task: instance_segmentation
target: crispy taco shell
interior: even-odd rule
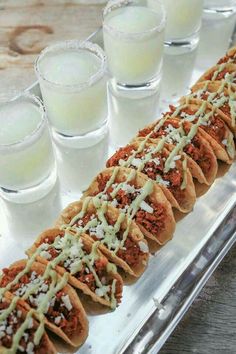
[[[232,132],[236,135],[236,85],[232,84],[231,85],[225,84],[224,88],[221,81],[204,81],[196,84],[191,88],[191,97],[196,100],[204,100],[209,102],[216,110],[220,110],[221,114],[221,117],[229,127]],[[216,93],[212,100],[210,95]],[[220,103],[223,95],[224,100]],[[186,101],[183,97],[182,102]],[[232,108],[230,106],[230,100],[231,102]],[[234,111],[232,114],[231,110],[233,109]]]
[[[56,298],[59,300],[49,307],[47,311],[44,315],[46,327],[68,343],[74,347],[78,347],[82,345],[86,339],[88,334],[88,323],[86,315],[82,305],[74,289],[70,285],[66,285],[56,293]],[[3,275],[0,280],[0,286],[4,286],[13,280],[18,273],[25,269],[28,260],[21,260],[12,264],[9,268],[5,269]],[[33,271],[35,278],[44,274],[46,269],[45,265],[35,261],[31,266],[29,272],[22,276],[17,284],[11,287],[10,292],[15,295],[20,286],[24,288],[23,284],[27,283],[26,277],[29,279]],[[32,302],[32,298],[28,297],[24,302],[27,310],[38,308]],[[55,323],[55,319],[58,315],[61,306],[62,311],[68,312],[60,319],[60,325]],[[62,305],[62,297],[69,299],[71,308],[67,308],[66,305],[60,306],[60,302]],[[49,280],[48,284],[50,285],[51,281],[50,275],[45,281]],[[61,277],[57,275],[57,281],[61,281]],[[22,292],[19,296],[23,297]],[[36,312],[36,318],[39,316]]]
[[[188,167],[193,177],[197,179],[200,183],[204,183],[210,185],[214,182],[217,172],[218,167],[216,158],[210,144],[203,138],[201,134],[197,133],[191,141],[183,148],[183,152],[187,155],[187,161]],[[157,121],[147,126],[143,129],[138,132],[138,137],[145,137],[153,131],[153,132],[150,136],[150,142],[155,142],[155,140],[168,135],[168,131],[173,131],[181,126],[181,123],[179,119],[171,118],[167,118],[163,123],[163,124],[156,132],[154,128],[158,125],[159,121]],[[176,137],[174,136],[168,140],[169,142],[168,147],[172,150],[179,140],[179,135]],[[192,126],[191,122],[183,122],[183,128],[186,134],[188,134]]]
[[[175,222],[171,206],[164,194],[159,186],[153,183],[153,187],[152,192],[144,199],[144,209],[147,204],[147,210],[143,209],[140,206],[134,216],[134,220],[144,235],[146,237],[153,240],[162,245],[172,238],[175,227]],[[115,201],[116,208],[124,210],[128,213],[128,208],[135,199],[137,195],[137,190],[143,189],[147,181],[143,174],[136,172],[135,176],[128,182],[126,181],[132,170],[128,168],[120,167],[115,170],[114,168],[108,168],[102,171],[93,181],[83,196],[83,198],[90,196],[95,196],[104,191],[106,184],[112,177],[115,171],[117,171],[113,182],[113,189],[111,186],[106,193],[105,191],[106,199],[110,202]],[[114,184],[119,184],[123,182],[123,189],[119,190],[115,198],[113,198],[110,194],[114,189]],[[152,206],[149,213],[148,206]]]
[[[217,64],[228,63],[236,64],[236,46],[235,46],[231,48],[230,48],[224,57],[223,57],[219,60]]]
[[[230,63],[222,63],[224,64],[219,64],[214,66],[208,70],[201,76],[197,82],[208,81],[208,80],[213,81],[227,80],[229,82],[233,84],[236,84],[236,64]]]
[[[5,354],[9,353],[9,349],[12,348],[12,343],[14,336],[16,332],[24,322],[29,311],[27,311],[25,304],[22,300],[18,299],[16,303],[14,309],[8,315],[6,319],[7,324],[0,322],[0,327],[4,326],[8,327],[8,332],[5,336],[1,334],[0,343],[0,354]],[[43,333],[40,340],[38,345],[33,344],[35,332],[38,330],[39,324],[35,319],[33,313],[31,317],[33,322],[28,327],[23,333],[21,337],[18,345],[25,349],[25,353],[27,348],[30,346],[35,354],[42,354],[46,353],[51,354],[56,354],[56,350],[51,342],[48,337],[45,331]],[[0,301],[0,310],[8,308],[14,299],[14,297],[8,290]],[[12,332],[10,335],[8,326],[10,326]],[[1,333],[3,334],[5,331],[1,327]]]
[[[217,159],[221,160],[231,165],[235,156],[235,147],[234,142],[233,135],[229,128],[223,120],[221,111],[213,109],[211,105],[204,101],[193,100],[189,100],[188,102],[176,108],[175,107],[171,107],[172,112],[170,113],[173,114],[177,108],[178,115],[177,113],[176,118],[181,120],[183,119],[191,121],[192,123],[196,123],[199,118],[195,117],[195,113],[197,113],[202,107],[204,108],[203,113],[205,115],[212,113],[207,123],[200,125],[198,131],[200,135],[208,141],[212,148],[215,154]]]
[[[108,247],[107,243],[100,242],[99,247],[100,250],[108,259],[126,272],[133,276],[138,277],[143,273],[147,265],[149,256],[147,244],[140,230],[135,223],[131,221],[125,244],[125,249],[119,248],[116,253],[110,249]],[[59,228],[64,225],[69,225],[70,223],[82,210],[84,201],[79,201],[71,204],[63,210],[57,221],[55,226]],[[99,219],[98,216],[98,208],[96,208],[91,198],[88,204],[83,218],[79,218],[72,226],[76,226],[79,221],[83,226],[87,223],[86,219],[91,221],[90,217]],[[107,224],[113,228],[121,213],[115,208],[110,205],[107,205],[103,214]],[[92,227],[86,230],[86,236],[91,240],[102,241],[101,232],[105,235],[103,228],[99,233]],[[124,220],[120,223],[120,229],[115,234],[115,239],[119,240],[119,236],[122,238],[127,228],[128,222],[128,218],[124,216]],[[110,242],[110,238],[108,238],[108,243]]]
[[[164,174],[163,169],[164,160],[167,159],[170,154],[170,150],[163,148],[160,152],[153,154],[151,160],[146,162],[141,172],[151,179],[157,182],[168,200],[171,204],[174,207],[185,213],[191,211],[196,200],[196,194],[192,176],[188,168],[184,172],[182,165],[182,161],[176,161],[175,168],[171,169],[168,173]],[[125,147],[118,150],[107,162],[107,167],[119,166],[120,161],[128,160],[133,151],[138,151],[140,144],[143,144],[144,140],[143,138],[138,138]],[[156,147],[156,143],[145,142],[144,147],[140,153],[135,156],[139,158],[135,158],[128,167],[137,169],[137,162],[141,161],[142,157],[146,156],[150,151]],[[182,189],[183,177],[185,177],[186,186]],[[153,159],[158,159],[158,164],[154,163]],[[185,158],[184,154],[180,155],[181,159]],[[134,167],[134,160],[136,165]]]
[[[99,297],[99,287],[96,287],[96,281],[91,270],[90,272],[85,262],[83,264],[83,268],[75,274],[72,275],[69,268],[64,265],[70,261],[69,257],[65,259],[54,268],[61,275],[67,272],[69,276],[68,281],[73,287],[81,290],[86,295],[90,296],[92,300],[105,306],[114,308],[121,302],[123,283],[121,276],[116,271],[116,267],[108,262],[107,258],[98,249],[94,250],[93,247],[94,243],[90,239],[83,235],[80,235],[80,240],[83,246],[83,251],[86,257],[93,252],[96,252],[96,260],[93,269],[96,269],[96,273],[103,286],[109,286],[111,291],[113,281],[115,280],[115,288],[114,295],[116,299],[116,304],[112,299],[110,294],[109,298],[101,294]],[[27,255],[31,257],[42,243],[51,245],[57,237],[63,238],[65,235],[65,231],[58,229],[50,229],[43,232],[36,240],[31,248],[26,251]],[[61,253],[57,251],[59,249],[52,246],[47,252],[43,251],[36,259],[37,261],[46,265]],[[75,235],[71,234],[71,236],[75,241],[76,239]],[[74,247],[75,243],[71,246]],[[46,257],[43,257],[44,253]]]

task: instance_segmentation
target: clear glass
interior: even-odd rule
[[[154,81],[159,81],[161,72],[162,64],[164,35],[165,21],[165,11],[162,3],[158,0],[148,1],[122,0],[120,1],[110,1],[105,8],[104,13],[103,29],[104,45],[108,60],[108,65],[110,73],[116,80],[118,84],[125,86],[144,86]]]
[[[106,85],[107,81],[106,68],[106,60],[104,52],[99,46],[87,41],[82,41],[72,40],[59,43],[48,47],[42,51],[35,64],[35,70],[38,77],[42,94],[48,117],[54,131],[67,137],[83,136],[102,127],[106,123],[107,117],[107,104]]]
[[[203,8],[203,0],[163,0],[167,15],[167,20],[165,36],[165,41],[166,45],[188,46],[193,47],[197,45],[199,38],[199,32],[201,25],[201,19]]]
[[[0,96],[0,120],[1,124],[0,141],[0,163],[1,167],[0,178],[0,195],[4,198],[14,202],[24,203],[33,201],[41,198],[48,193],[56,182],[56,172],[55,163],[51,139],[43,106],[40,100],[32,95],[22,93],[17,95],[14,93]]]
[[[160,89],[159,87],[147,90],[142,90],[138,89],[136,90],[124,89],[117,86],[115,80],[111,79],[108,84],[108,97],[109,117],[110,139],[111,146],[115,148],[120,147],[125,145],[137,134],[138,130],[157,119],[158,115]]]
[[[206,12],[210,12],[224,14],[226,15],[231,13],[235,13],[236,11],[236,1],[234,0],[204,0],[204,9]]]

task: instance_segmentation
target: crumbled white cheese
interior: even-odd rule
[[[54,320],[55,324],[58,325],[60,324],[61,320],[61,316],[57,316]]]
[[[99,239],[105,238],[104,237],[104,229],[101,223],[99,224],[95,227],[92,227],[88,230],[90,230],[90,234],[93,235],[94,235]]]
[[[13,334],[13,330],[12,326],[8,326],[6,329],[6,333],[9,335],[12,335]]]
[[[42,251],[40,254],[41,257],[48,260],[51,259],[51,254],[50,253],[46,251]]]
[[[165,180],[163,180],[161,176],[157,176],[156,178],[156,182],[167,187],[170,185],[170,182]]]
[[[28,324],[28,329],[34,328],[33,327],[33,320],[34,319],[30,318]]]
[[[34,354],[34,344],[31,342],[30,341],[27,345],[26,352],[28,354]]]
[[[188,114],[184,112],[181,112],[180,116],[185,120],[190,122],[194,121],[196,117],[195,116],[195,115]]]
[[[181,155],[177,155],[172,159],[175,161],[180,160],[181,159]]]
[[[109,286],[105,286],[105,285],[101,287],[96,289],[95,292],[96,295],[100,297],[103,297],[106,293],[107,295],[107,293],[110,289],[110,287]]]
[[[115,207],[118,205],[118,202],[116,198],[114,198],[111,203],[112,206]]]
[[[140,250],[144,253],[148,253],[149,252],[148,245],[144,242],[142,241],[140,241],[138,242]]]
[[[39,289],[39,291],[41,291],[45,293],[47,292],[49,287],[48,284],[42,283],[42,284]]]
[[[21,310],[17,310],[17,317],[20,318],[21,318],[22,314],[22,311]]]
[[[121,189],[127,193],[133,194],[133,192],[134,194],[136,190],[134,186],[130,185],[127,183],[126,183],[122,185]]]
[[[176,164],[174,160],[172,160],[169,164],[169,168],[172,169],[174,169],[176,166]]]
[[[140,204],[140,208],[147,212],[152,214],[153,212],[153,208],[144,201],[143,200]]]
[[[176,129],[170,124],[168,124],[168,125],[164,130],[165,132],[169,134],[170,133]]]
[[[150,162],[154,162],[158,167],[160,164],[160,159],[156,157],[157,158],[153,158],[148,161]]]
[[[73,308],[70,301],[69,295],[64,295],[66,296],[62,296],[61,298],[64,304],[68,311],[69,311]]]
[[[227,139],[223,139],[225,140],[222,140],[222,144],[226,146],[227,146],[227,142],[228,144]]]
[[[133,166],[138,168],[142,163],[142,160],[138,158],[133,158],[131,164]]]

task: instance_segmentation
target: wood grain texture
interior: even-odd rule
[[[54,0],[1,0],[0,5],[0,71],[1,93],[11,88],[23,89],[35,81],[35,77],[32,65],[38,53],[47,45],[59,40],[76,38],[83,39],[96,29],[101,23],[101,6],[91,5],[78,5],[78,1]],[[221,353],[226,354],[236,353],[236,248],[235,246],[211,278],[185,317],[161,351],[161,354],[186,354],[190,353],[205,354]]]
[[[19,90],[27,87],[35,81],[35,77],[33,67],[33,62],[40,51],[47,45],[60,40],[69,39],[83,39],[96,30],[101,23],[102,5],[78,5],[78,1],[44,0],[4,0],[0,2],[0,73],[1,91],[3,92],[14,87]]]

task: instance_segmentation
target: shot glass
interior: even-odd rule
[[[147,90],[125,90],[121,89],[116,85],[115,80],[110,80],[108,84],[108,97],[110,138],[110,144],[114,149],[125,145],[138,134],[138,130],[151,123],[158,118],[159,102],[160,91],[159,87]]]
[[[39,81],[43,99],[49,120],[51,124],[53,132],[53,136],[60,135],[69,139],[77,137],[81,138],[102,128],[107,120],[107,104],[106,85],[107,81],[106,64],[106,58],[104,52],[99,46],[86,41],[69,40],[48,47],[41,52],[35,63],[35,70]]]
[[[108,2],[104,10],[103,19],[103,28],[104,46],[108,61],[108,65],[110,73],[115,79],[118,85],[126,87],[141,87],[150,86],[151,83],[159,82],[161,73],[163,52],[165,20],[166,18],[164,8],[162,2],[158,0],[146,1],[131,0],[115,1],[117,0]]]
[[[0,163],[1,167],[0,176],[0,196],[12,202],[21,203],[26,203],[35,201],[42,198],[51,190],[55,183],[57,178],[56,168],[53,150],[49,130],[43,105],[39,99],[34,96],[25,93],[19,94],[0,95],[0,121],[1,125],[0,136]]]
[[[167,19],[165,35],[165,46],[183,46],[187,47],[191,49],[196,47],[198,43],[199,39],[199,33],[201,25],[201,20],[203,9],[203,0],[163,0],[167,15]]]

